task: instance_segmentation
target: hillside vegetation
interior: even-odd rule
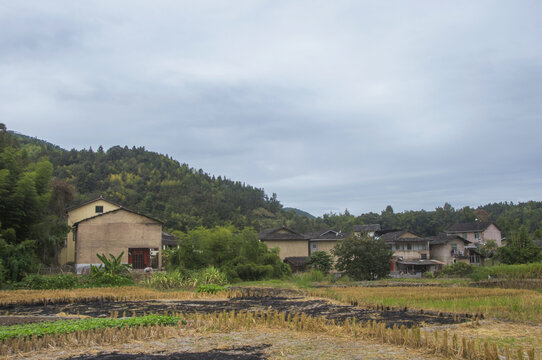
[[[241,182],[208,174],[177,161],[168,156],[149,151],[142,147],[115,146],[107,150],[102,149],[66,150],[45,141],[18,134],[8,132],[4,124],[0,124],[0,260],[0,278],[18,279],[38,262],[50,263],[63,242],[67,230],[63,216],[65,207],[80,204],[101,196],[135,210],[162,220],[166,231],[177,233],[187,233],[198,228],[231,227],[241,230],[250,227],[256,230],[285,225],[299,232],[315,231],[330,228],[350,232],[356,224],[380,223],[383,229],[406,229],[422,235],[432,235],[444,230],[454,223],[473,221],[481,216],[497,223],[506,237],[523,225],[531,238],[542,238],[542,202],[533,201],[515,204],[506,202],[490,204],[475,209],[470,207],[455,209],[447,203],[433,211],[407,211],[396,214],[390,205],[380,213],[368,213],[355,216],[346,211],[342,214],[325,214],[321,217],[313,218],[300,210],[284,209],[275,194],[268,196],[263,190]]]

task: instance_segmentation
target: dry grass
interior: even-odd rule
[[[165,292],[139,287],[131,286],[129,287],[101,288],[75,289],[67,290],[20,290],[0,291],[0,306],[13,305],[49,304],[100,301],[121,301],[144,300],[162,299],[179,300],[186,300],[206,298],[223,299],[227,298],[226,291],[212,295],[206,294],[199,294],[193,291],[179,291]]]
[[[504,320],[510,320],[518,322],[526,322],[538,324],[542,323],[542,293],[530,290],[496,289],[464,287],[432,287],[414,288],[396,287],[374,288],[352,287],[342,288],[310,289],[306,291],[309,295],[327,298],[355,305],[371,307],[378,306],[388,306],[396,308],[402,308],[406,307],[421,310],[431,310],[460,313],[482,313],[487,317]]]
[[[323,334],[340,338],[359,339],[372,339],[384,344],[398,345],[412,349],[417,349],[440,356],[467,359],[499,360],[501,356],[508,360],[517,360],[526,358],[536,360],[534,348],[525,352],[521,347],[512,351],[509,347],[499,348],[498,344],[450,334],[446,331],[428,331],[418,328],[408,329],[404,327],[386,328],[384,323],[370,322],[358,323],[353,319],[340,325],[322,318],[309,317],[304,314],[292,316],[270,310],[255,313],[247,312],[236,313],[235,311],[210,314],[175,314],[182,319],[177,326],[141,326],[134,328],[110,329],[97,329],[85,332],[80,331],[65,335],[48,335],[38,338],[23,338],[5,340],[0,347],[0,354],[5,355],[36,351],[45,348],[63,346],[91,346],[103,344],[123,343],[136,340],[166,338],[175,336],[184,329],[189,328],[204,332],[227,332],[266,328],[293,331],[304,333]]]

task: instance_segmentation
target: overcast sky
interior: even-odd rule
[[[320,215],[329,212],[380,212],[390,203],[395,211],[431,209],[449,202],[456,208],[502,201],[542,200],[542,1],[313,1],[108,1],[0,1],[0,120],[11,130],[41,138],[68,149],[118,145],[143,146],[217,176],[222,175],[276,193],[281,203]]]

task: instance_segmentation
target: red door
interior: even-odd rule
[[[150,250],[147,248],[133,248],[129,250],[129,263],[132,265],[133,269],[143,269],[150,266]]]

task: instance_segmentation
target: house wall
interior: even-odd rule
[[[425,241],[414,241],[417,239],[422,239],[416,235],[409,232],[405,232],[400,238],[411,238],[414,240],[410,242],[399,241],[392,244],[393,256],[397,257],[401,257],[405,260],[416,260],[421,258],[421,254],[426,254],[426,258],[430,260],[430,251],[428,243]],[[407,243],[414,244],[425,244],[426,248],[425,250],[397,250],[396,245],[404,244],[406,248]]]
[[[457,244],[457,250],[463,252],[463,254],[467,254],[464,243],[465,242],[459,239],[454,239],[445,244],[437,245],[431,245],[431,253],[432,259],[438,260],[443,262],[447,265],[453,264],[454,258],[451,253],[452,249],[452,244]],[[457,261],[461,261],[465,262],[465,259],[461,259],[457,258]],[[469,262],[468,258],[466,258],[466,262]]]
[[[299,239],[301,240],[261,240],[265,242],[269,249],[276,247],[280,249],[279,255],[282,261],[285,257],[300,256],[309,256],[309,245],[307,240]]]
[[[73,224],[85,219],[98,215],[95,211],[95,206],[103,206],[103,213],[118,209],[120,207],[104,200],[100,199],[72,210],[67,213],[67,225],[71,228]],[[58,261],[60,265],[65,265],[70,262],[75,262],[75,243],[73,233],[71,230],[67,235],[66,244],[60,251],[58,257]]]
[[[501,238],[502,236],[501,231],[493,224],[492,224],[482,233],[482,237],[483,241],[491,240],[495,240],[496,241],[498,246],[502,246]]]
[[[340,241],[335,240],[331,240],[329,241],[318,241],[310,242],[310,254],[312,254],[313,253],[312,248],[312,244],[316,243],[318,247],[316,251],[323,251],[333,256],[333,258],[334,264],[337,260],[337,257],[331,253],[334,248],[339,242]]]
[[[416,260],[421,259],[421,254],[426,254],[426,258],[430,260],[430,254],[429,249],[425,250],[395,250],[395,248],[393,248],[393,256],[397,257],[401,257],[405,260]]]
[[[159,250],[159,267],[161,267],[161,247],[162,225],[158,222],[143,216],[126,211],[119,211],[91,219],[78,224],[76,234],[76,253],[75,260],[78,267],[84,264],[96,264],[101,263],[95,254],[112,254],[118,256],[123,250],[124,252],[121,262],[128,263],[128,248],[155,248]]]

